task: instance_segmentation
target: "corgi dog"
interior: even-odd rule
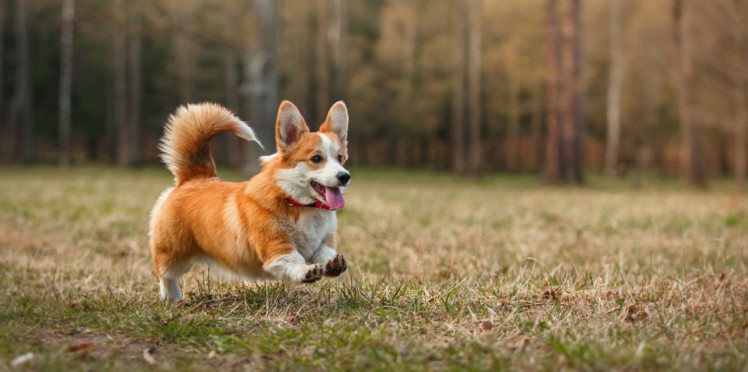
[[[196,262],[216,263],[224,269],[241,277],[259,279],[278,279],[292,282],[313,283],[325,276],[339,276],[348,269],[345,258],[336,251],[336,210],[344,207],[344,192],[352,176],[343,166],[348,157],[347,149],[348,113],[346,106],[341,100],[333,105],[318,132],[311,132],[299,111],[290,101],[283,101],[280,106],[277,117],[275,135],[278,150],[272,155],[262,157],[262,170],[248,181],[237,183],[224,182],[218,178],[208,141],[219,132],[228,131],[248,141],[254,141],[261,145],[250,127],[225,108],[212,103],[194,104],[181,107],[168,119],[160,144],[161,158],[175,178],[175,185],[163,192],[152,209],[149,230],[150,245],[154,267],[159,279],[161,297],[170,302],[181,301],[182,295],[178,281]]]

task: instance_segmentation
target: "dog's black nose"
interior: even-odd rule
[[[350,181],[351,177],[349,173],[347,172],[341,172],[337,174],[337,178],[339,181],[341,185],[345,185]]]

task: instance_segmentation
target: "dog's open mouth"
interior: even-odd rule
[[[324,186],[317,182],[311,180],[311,185],[314,190],[320,195],[321,201],[328,205],[332,209],[338,209],[343,208],[345,203],[343,195],[339,187],[330,187]]]

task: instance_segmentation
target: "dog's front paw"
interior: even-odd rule
[[[301,282],[306,283],[313,283],[321,279],[324,273],[322,268],[319,264],[315,264],[310,268],[308,269],[304,276],[304,279],[301,280]]]
[[[335,277],[340,275],[347,270],[347,265],[344,256],[340,255],[336,255],[336,257],[328,261],[325,268],[325,276],[331,276]]]

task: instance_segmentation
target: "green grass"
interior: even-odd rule
[[[621,183],[593,178],[586,188],[541,185],[531,176],[461,180],[425,172],[355,169],[345,209],[339,212],[340,252],[346,256],[350,270],[339,278],[308,285],[239,281],[211,274],[202,266],[194,269],[181,281],[190,305],[176,308],[161,302],[147,247],[147,215],[158,194],[171,183],[171,176],[162,168],[127,171],[105,168],[61,170],[50,168],[0,168],[0,370],[9,369],[14,358],[32,351],[34,358],[19,368],[49,370],[215,369],[332,370],[592,369],[745,370],[748,360],[748,203],[722,183],[706,191],[693,191],[672,183],[647,182],[647,188],[634,192]],[[155,364],[149,364],[142,352],[155,347]]]

